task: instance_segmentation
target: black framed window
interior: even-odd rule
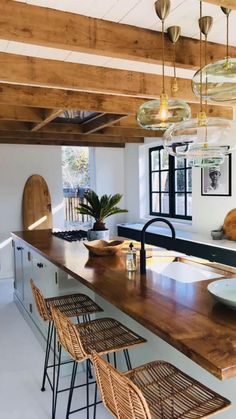
[[[188,164],[188,160],[181,158],[176,158],[170,155],[164,150],[162,146],[151,148],[149,152],[149,168],[150,190],[150,215],[159,215],[173,218],[192,219],[192,168]]]

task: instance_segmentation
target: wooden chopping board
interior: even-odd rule
[[[224,221],[223,228],[225,236],[230,240],[236,241],[236,208],[234,208],[228,213]]]
[[[52,229],[52,222],[51,199],[50,194],[47,183],[43,177],[39,175],[31,175],[26,182],[24,189],[23,196],[22,210],[23,218],[23,226],[24,230],[31,230]]]

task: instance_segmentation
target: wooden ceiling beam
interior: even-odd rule
[[[56,133],[46,133],[36,132],[32,133],[32,132],[4,131],[0,131],[0,137],[9,138],[14,138],[18,135],[20,139],[32,139],[63,140],[74,141],[95,142],[101,142],[106,143],[104,142],[112,143],[110,142],[121,143],[143,143],[143,138],[139,137],[133,137],[135,138],[130,137],[120,136],[108,136],[96,134],[84,134],[78,135],[74,134]]]
[[[21,84],[35,86],[57,88],[68,89],[91,92],[121,94],[126,96],[151,97],[159,96],[162,89],[162,76],[160,75],[108,68],[60,61],[47,59],[33,58],[14,54],[0,53],[0,80],[7,83]],[[192,91],[191,84],[191,80],[187,79],[179,78],[178,83],[179,89],[178,97],[193,102],[197,102],[198,100]],[[172,77],[165,77],[167,93],[170,89]]]
[[[235,0],[202,0],[205,2],[213,4],[217,6],[220,6],[231,9],[236,10],[236,4]]]
[[[74,51],[151,63],[160,63],[161,57],[161,33],[151,30],[89,17],[71,13],[31,5],[10,0],[1,0],[0,5],[0,38],[8,40],[67,50]],[[194,39],[184,37],[180,37],[176,49],[176,60],[177,66],[187,68],[195,69],[200,67],[198,49],[199,41]],[[208,52],[213,61],[218,60],[225,56],[225,46],[221,44],[209,43],[208,48]],[[172,44],[166,39],[165,57],[167,65],[173,65]],[[204,0],[218,4],[227,4],[235,8],[235,0]],[[236,48],[232,46],[232,56],[236,55]],[[153,15],[155,18],[155,11],[153,6]]]
[[[140,98],[129,96],[123,96],[107,94],[103,94],[88,92],[80,92],[68,90],[56,89],[37,87],[16,85],[0,83],[0,104],[7,105],[11,105],[20,102],[23,106],[34,107],[47,108],[87,110],[92,112],[111,113],[118,114],[135,115],[138,108],[147,100],[144,98]],[[208,107],[210,116],[221,116],[225,118],[232,119],[233,117],[233,110],[231,106],[227,106],[209,105]],[[199,104],[190,104],[193,116],[197,114],[199,108]],[[124,118],[117,124],[126,126],[126,119]]]
[[[45,110],[44,117],[44,118],[42,121],[35,125],[34,126],[31,130],[33,132],[39,131],[40,129],[48,124],[61,114],[64,111],[61,109],[54,109],[52,110]]]
[[[29,123],[18,121],[0,121],[0,131],[16,131],[20,132],[24,131],[29,132],[31,129],[31,124]]]
[[[105,136],[109,135],[110,136],[123,136],[128,138],[129,137],[155,137],[162,138],[163,136],[163,131],[156,131],[146,130],[138,127],[138,126],[135,128],[125,127],[120,126],[122,127],[111,126],[113,127],[108,127],[101,130],[97,133]]]
[[[208,104],[207,107],[207,114],[211,117],[219,117],[232,120],[233,118],[233,108],[229,106],[221,106]],[[130,115],[118,122],[117,122],[111,126],[115,127],[138,128],[139,126],[135,115]],[[193,119],[194,118],[196,118],[198,113],[200,112],[200,104],[190,103],[191,110]]]
[[[81,131],[85,134],[91,134],[104,128],[126,117],[127,115],[107,114],[103,114],[99,115],[96,115],[95,117],[84,122],[80,125]]]
[[[0,105],[0,120],[13,121],[37,122],[38,122],[42,121],[43,117],[43,110],[36,108],[32,108],[21,106],[15,105],[11,106],[5,105]],[[16,102],[14,103],[17,103],[17,99]]]
[[[92,147],[101,147],[124,148],[126,144],[122,143],[115,143],[117,142],[110,143],[102,142],[98,143],[94,142],[88,142],[77,140],[79,141],[57,140],[48,140],[42,139],[44,140],[36,139],[32,138],[32,139],[10,138],[8,138],[0,137],[0,144],[29,145],[40,145],[61,146],[65,146]]]

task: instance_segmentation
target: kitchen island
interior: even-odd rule
[[[202,278],[195,282],[181,282],[159,273],[147,264],[147,273],[141,276],[138,271],[131,276],[125,269],[125,255],[129,242],[125,244],[124,250],[115,256],[107,257],[90,257],[87,250],[82,242],[67,242],[53,236],[50,231],[41,230],[12,233],[15,246],[29,249],[44,258],[63,272],[81,283],[102,299],[107,307],[114,307],[114,312],[118,316],[124,316],[131,326],[140,325],[139,333],[146,333],[152,351],[145,350],[145,357],[142,362],[149,362],[151,357],[155,359],[170,351],[169,360],[176,364],[190,374],[195,373],[195,377],[219,392],[231,399],[234,405],[233,394],[233,387],[236,388],[236,313],[214,302],[207,290],[207,286],[210,281]],[[157,255],[161,264],[161,258],[165,257],[170,261],[175,259],[176,255],[170,252],[165,255],[157,248],[153,248],[148,251],[148,255],[153,257],[147,260],[152,264]],[[233,272],[228,272],[225,267],[216,266],[205,264],[204,269],[214,274],[218,277],[233,276]],[[235,407],[228,412],[223,413],[221,417],[236,418]],[[184,263],[197,266],[198,262],[187,258]],[[202,379],[203,370],[209,371]],[[222,383],[225,378],[232,378]],[[29,264],[31,258],[28,254]],[[200,369],[200,375],[196,372]]]

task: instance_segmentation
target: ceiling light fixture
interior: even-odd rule
[[[181,100],[174,98],[168,98],[165,88],[165,41],[164,26],[165,20],[169,13],[170,9],[170,0],[157,0],[155,3],[155,7],[156,13],[162,23],[162,92],[159,99],[149,101],[140,106],[137,113],[137,121],[142,128],[153,130],[165,130],[173,124],[187,119],[191,117],[191,110],[188,104]]]
[[[194,76],[192,82],[192,87],[193,91],[196,96],[200,96],[201,92],[200,90],[201,86],[200,78],[202,78],[202,93],[203,97],[211,101],[224,102],[236,100],[236,59],[230,58],[229,53],[229,20],[231,9],[220,7],[226,17],[226,28],[227,26],[226,34],[226,59],[209,64],[198,71]]]
[[[201,167],[209,167],[218,166],[223,163],[226,154],[230,153],[235,146],[232,133],[232,128],[233,124],[230,120],[218,118],[209,118],[203,108],[203,98],[201,86],[202,80],[201,71],[200,74],[200,111],[196,119],[192,119],[176,124],[165,132],[164,137],[164,146],[167,152],[174,156],[187,158],[190,166]],[[202,67],[202,42],[203,34],[205,37],[205,65],[207,58],[207,37],[212,25],[212,18],[208,16],[202,16],[202,1],[200,1],[200,17],[199,21],[200,35],[200,67]],[[206,91],[209,88],[206,82]],[[207,109],[207,102],[205,108]]]

